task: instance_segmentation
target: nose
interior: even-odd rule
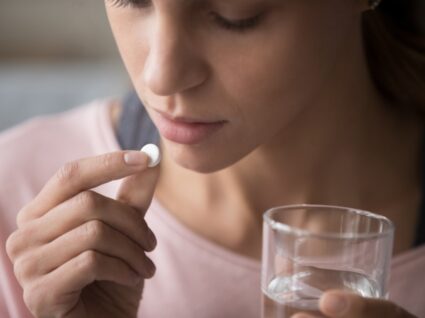
[[[152,31],[149,41],[149,52],[144,66],[143,79],[145,84],[154,94],[162,96],[168,96],[194,88],[202,84],[208,77],[206,64],[203,60],[194,42],[183,26],[167,17],[160,18],[158,17],[155,23],[155,27]]]

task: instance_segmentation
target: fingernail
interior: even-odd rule
[[[347,310],[348,304],[348,303],[345,297],[343,296],[331,294],[329,295],[325,295],[323,301],[323,307],[324,311],[329,314],[338,315],[343,313]]]
[[[148,159],[146,155],[142,153],[137,151],[132,151],[134,152],[127,152],[124,156],[124,160],[126,164],[131,166],[142,165],[147,163]]]

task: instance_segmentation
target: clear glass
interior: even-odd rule
[[[318,315],[318,301],[323,292],[330,289],[342,289],[357,293],[365,297],[388,298],[387,290],[394,232],[394,226],[390,220],[382,216],[365,211],[341,207],[317,205],[294,205],[278,207],[268,210],[264,215],[262,269],[262,318],[288,318],[300,311]]]

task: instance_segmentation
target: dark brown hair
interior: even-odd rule
[[[420,24],[425,18],[425,7],[420,8],[422,0],[416,2],[412,0],[384,0],[377,9],[366,12],[363,18],[363,27],[365,46],[370,71],[375,84],[381,93],[390,103],[399,107],[408,113],[419,114],[425,118],[425,31]]]

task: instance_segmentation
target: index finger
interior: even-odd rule
[[[138,151],[118,151],[97,156],[85,158],[65,164],[57,172],[46,184],[37,196],[20,214],[18,220],[18,226],[24,222],[41,216],[54,207],[83,191],[91,189],[111,181],[120,179],[142,171],[148,168],[149,159],[147,155]]]

